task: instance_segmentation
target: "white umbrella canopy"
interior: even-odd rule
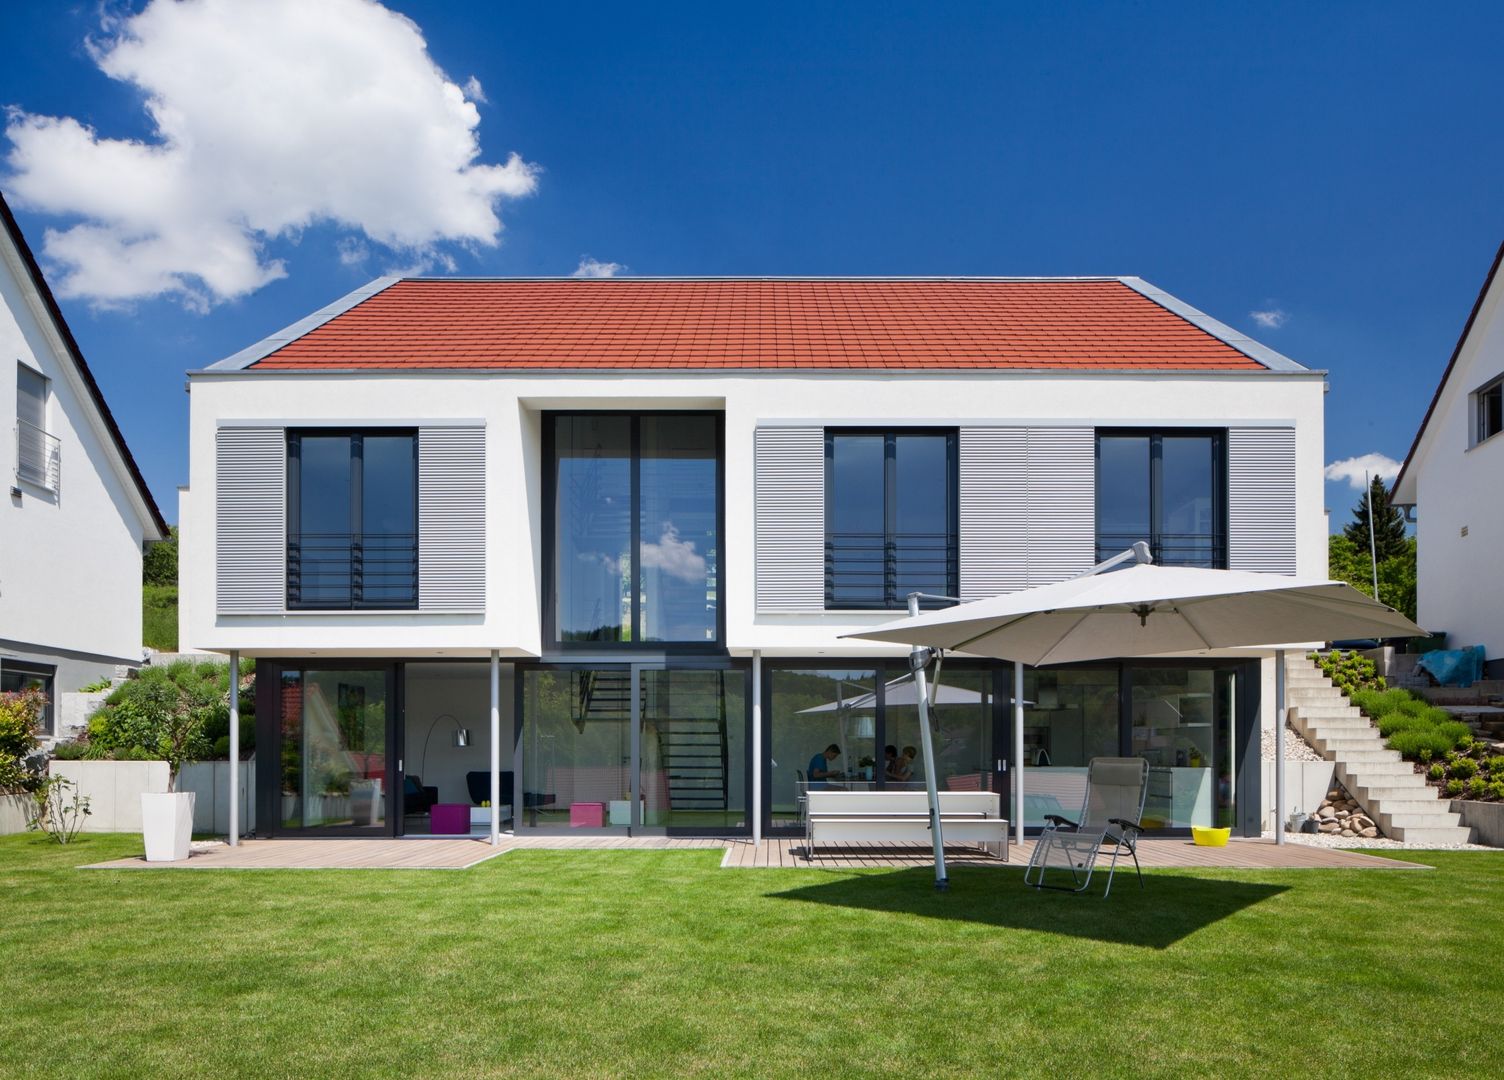
[[[1139,564],[1119,570],[1083,577],[908,617],[845,636],[936,648],[1010,660],[1037,666],[1108,658],[1367,637],[1421,636],[1426,632],[1406,616],[1341,582],[1248,572]]]

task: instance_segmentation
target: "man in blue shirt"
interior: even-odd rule
[[[836,744],[831,744],[824,751],[813,756],[808,764],[807,775],[810,790],[824,790],[828,788],[827,780],[840,777],[842,774],[831,766],[841,754],[840,747]]]

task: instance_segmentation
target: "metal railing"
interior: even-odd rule
[[[19,480],[43,487],[55,493],[60,491],[61,447],[60,440],[43,429],[27,421],[17,419],[17,464],[16,473]]]
[[[1155,563],[1160,565],[1223,569],[1227,567],[1227,541],[1224,533],[1208,532],[1204,533],[1160,533],[1148,540]],[[1146,539],[1141,533],[1108,533],[1098,532],[1096,541],[1097,561],[1103,561]]]
[[[827,532],[825,547],[825,595],[828,606],[883,609],[903,606],[905,596],[912,591],[953,596],[958,590],[959,565],[957,537],[951,533]]]
[[[416,606],[418,595],[418,547],[416,534],[303,533],[298,539],[287,541],[287,572],[288,602],[290,606],[321,608],[342,608],[359,607],[400,608]]]

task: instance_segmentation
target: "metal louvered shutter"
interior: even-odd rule
[[[286,601],[286,436],[283,427],[269,428],[221,428],[216,435],[216,607],[223,614],[284,613]]]
[[[486,541],[485,498],[485,428],[477,427],[422,428],[419,432],[419,611],[485,612]]]
[[[1028,584],[1027,431],[1022,428],[961,428],[959,434],[960,596],[967,601],[1023,589]]]
[[[825,581],[824,430],[818,427],[801,428],[758,428],[755,434],[755,592],[758,613],[813,612],[824,611]]]
[[[1064,580],[1091,568],[1095,562],[1095,433],[1093,428],[1030,428],[1027,433],[1028,586],[1035,586]]]
[[[1228,437],[1228,569],[1294,575],[1297,570],[1295,432],[1293,428],[1229,428]]]

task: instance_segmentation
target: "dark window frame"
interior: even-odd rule
[[[55,737],[57,733],[56,727],[57,711],[57,666],[26,660],[15,660],[0,658],[0,673],[8,673],[15,672],[46,681],[48,687],[45,691],[47,702],[43,712],[41,734],[45,737]]]
[[[1473,445],[1477,445],[1494,437],[1504,431],[1504,375],[1500,375],[1483,384],[1471,396],[1473,411]],[[1496,425],[1489,431],[1489,398],[1498,399],[1498,404],[1494,409]]]
[[[882,437],[884,441],[884,546],[886,550],[896,547],[896,508],[893,502],[896,491],[896,439],[905,436],[945,437],[946,443],[947,523],[946,579],[943,595],[959,596],[959,429],[952,427],[913,427],[865,426],[861,427],[829,427],[824,430],[824,479],[825,515],[823,540],[825,553],[824,576],[824,606],[827,611],[905,610],[907,603],[906,596],[897,594],[897,572],[890,559],[885,556],[884,596],[881,601],[854,602],[836,599],[835,594],[830,518],[834,489],[834,440],[843,437]],[[922,600],[920,608],[927,610],[951,605],[949,601]]]
[[[1095,513],[1096,495],[1100,474],[1102,438],[1127,437],[1149,438],[1150,443],[1149,508],[1150,536],[1142,538],[1148,542],[1156,563],[1162,563],[1163,441],[1164,437],[1208,437],[1213,440],[1214,466],[1212,470],[1213,494],[1212,568],[1226,569],[1228,565],[1229,512],[1228,507],[1228,477],[1229,465],[1227,428],[1130,427],[1126,428],[1097,428],[1094,433],[1094,545],[1097,560],[1102,561],[1119,553],[1126,548],[1115,544],[1103,545],[1100,517]]]
[[[408,611],[418,609],[421,583],[421,564],[419,556],[419,448],[418,429],[411,427],[331,427],[289,428],[286,433],[287,458],[286,493],[286,603],[289,610],[316,611]],[[350,532],[352,548],[352,580],[348,602],[304,601],[292,570],[294,546],[302,544],[301,520],[301,439],[305,437],[338,437],[351,439],[350,508]],[[411,602],[394,602],[388,599],[366,602],[360,594],[362,582],[357,568],[363,537],[363,438],[368,437],[410,437],[412,444],[412,490],[413,584]]]
[[[724,654],[726,650],[726,530],[725,526],[726,476],[725,412],[705,409],[562,409],[543,411],[541,424],[542,504],[543,639],[549,651],[609,654],[632,652],[660,654]],[[649,417],[686,417],[711,417],[715,426],[716,484],[716,635],[714,640],[668,641],[645,641],[635,638],[641,616],[641,419]],[[557,615],[557,453],[554,434],[558,418],[575,416],[626,417],[630,419],[630,548],[633,554],[633,587],[630,602],[630,625],[634,637],[629,641],[560,640]]]

